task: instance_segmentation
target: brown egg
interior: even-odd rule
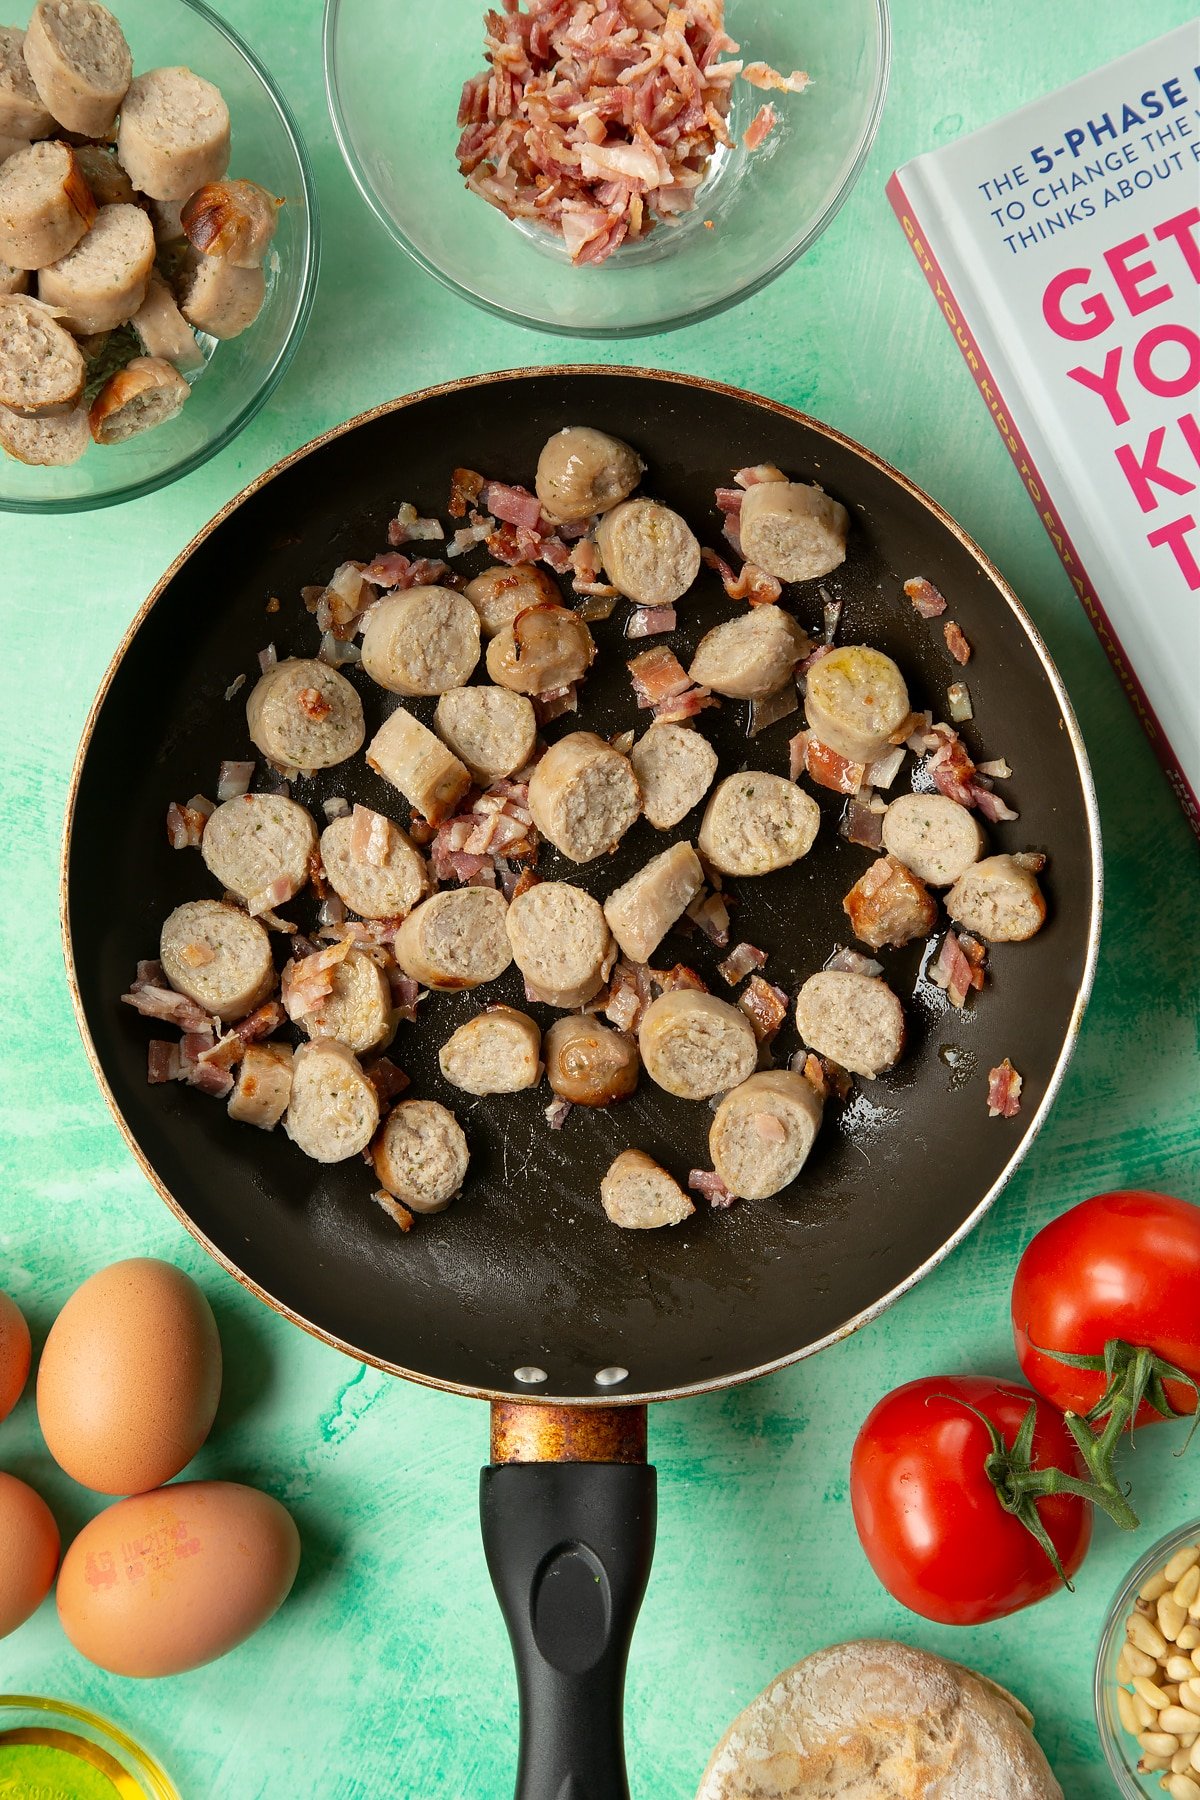
[[[0,1291],[0,1421],[11,1412],[22,1392],[30,1369],[31,1353],[30,1333],[24,1317],[14,1302]]]
[[[272,1497],[236,1483],[209,1481],[178,1484],[121,1501],[98,1515],[79,1533],[66,1554],[58,1583],[57,1604],[63,1628],[78,1651],[102,1668],[124,1676],[155,1677],[183,1672],[218,1658],[246,1639],[272,1616],[290,1591],[299,1562],[299,1537],[291,1515]]]
[[[39,1418],[48,1449],[67,1473],[87,1487],[109,1494],[137,1494],[158,1487],[180,1472],[202,1445],[212,1425],[221,1387],[221,1347],[214,1316],[202,1292],[186,1274],[161,1260],[141,1258],[119,1262],[95,1274],[72,1295],[54,1323],[41,1358],[36,1389]]]
[[[47,1505],[33,1489],[9,1473],[0,1473],[0,1640],[15,1630],[33,1614],[51,1588],[58,1563],[60,1544],[59,1530]]]

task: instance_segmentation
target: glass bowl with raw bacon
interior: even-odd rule
[[[417,11],[416,0],[326,0],[325,57],[329,104],[341,149],[365,199],[401,247],[422,267],[469,300],[520,323],[573,335],[628,336],[669,329],[721,311],[773,280],[815,241],[845,201],[873,142],[886,90],[890,44],[886,0],[815,0],[803,9],[769,0],[498,0],[494,10],[471,0],[445,0]]]

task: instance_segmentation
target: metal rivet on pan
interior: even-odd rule
[[[609,1387],[617,1385],[628,1379],[629,1371],[621,1366],[610,1366],[597,1372],[594,1378],[596,1386]]]
[[[547,1371],[535,1366],[528,1365],[517,1368],[514,1372],[514,1377],[517,1381],[527,1385],[535,1385],[543,1383],[548,1379]]]

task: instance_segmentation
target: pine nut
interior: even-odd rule
[[[1184,1574],[1173,1590],[1173,1599],[1185,1608],[1190,1607],[1200,1594],[1200,1565],[1195,1565]]]
[[[1139,1731],[1151,1728],[1157,1716],[1156,1710],[1150,1707],[1140,1695],[1132,1694],[1131,1699],[1135,1715],[1139,1722]]]
[[[1166,1652],[1166,1642],[1159,1630],[1147,1617],[1134,1613],[1127,1622],[1126,1629],[1127,1637],[1137,1648],[1159,1660]]]
[[[1176,1641],[1178,1647],[1190,1651],[1200,1648],[1200,1626],[1190,1623],[1183,1628]]]
[[[1200,1563],[1200,1544],[1183,1546],[1165,1566],[1162,1572],[1169,1587],[1174,1587],[1191,1568]]]
[[[1122,1653],[1126,1660],[1130,1672],[1126,1680],[1131,1682],[1134,1676],[1139,1675],[1154,1677],[1160,1666],[1159,1661],[1153,1656],[1147,1654],[1131,1643],[1126,1643]],[[1194,1672],[1189,1663],[1188,1679]]]
[[[1164,1594],[1157,1602],[1156,1611],[1159,1628],[1165,1638],[1173,1644],[1177,1639],[1178,1634],[1187,1622],[1187,1609],[1168,1594]]]
[[[1138,1599],[1153,1604],[1164,1593],[1170,1590],[1173,1584],[1169,1582],[1164,1571],[1160,1571],[1150,1576],[1139,1590]]]
[[[1171,1773],[1188,1773],[1192,1766],[1192,1746],[1182,1746],[1171,1760]]]
[[[1173,1774],[1169,1780],[1167,1790],[1173,1800],[1200,1800],[1200,1785],[1188,1775]]]
[[[1134,1696],[1122,1687],[1117,1690],[1117,1709],[1122,1727],[1130,1736],[1137,1737],[1143,1727],[1134,1704]]]
[[[1200,1739],[1192,1747],[1191,1758],[1192,1756],[1192,1767],[1195,1772],[1200,1773]]]
[[[1161,1771],[1170,1771],[1170,1759],[1159,1756],[1143,1755],[1139,1760],[1137,1766],[1139,1773],[1153,1773]]]
[[[1138,1742],[1142,1749],[1149,1755],[1171,1758],[1179,1747],[1178,1739],[1172,1734],[1153,1730],[1146,1730],[1139,1735]]]
[[[1176,1652],[1168,1657],[1165,1667],[1166,1673],[1173,1682],[1184,1684],[1191,1680],[1195,1673],[1195,1669],[1189,1657]],[[1122,1659],[1128,1664],[1127,1646],[1118,1660],[1118,1679]]]
[[[1172,1705],[1160,1711],[1157,1724],[1165,1731],[1180,1737],[1189,1736],[1200,1730],[1200,1717],[1179,1705]]]
[[[1179,1697],[1180,1705],[1189,1709],[1193,1714],[1200,1715],[1200,1680],[1191,1675],[1180,1681]],[[1195,1728],[1200,1730],[1200,1717]]]
[[[1136,1676],[1133,1682],[1133,1691],[1158,1713],[1171,1704],[1170,1698],[1159,1685],[1148,1677]]]

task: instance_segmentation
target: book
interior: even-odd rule
[[[1014,463],[1198,837],[1200,833],[1200,359],[1200,21],[1193,21],[1051,95],[898,170],[888,183],[888,197]]]

